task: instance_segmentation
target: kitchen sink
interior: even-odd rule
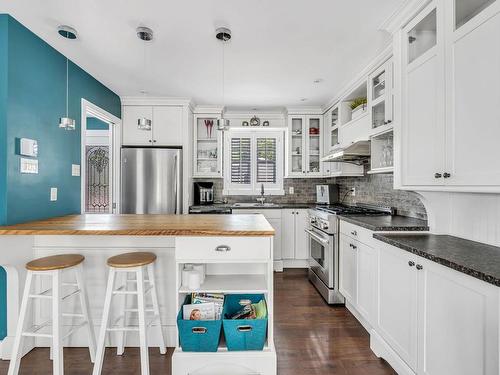
[[[254,203],[237,203],[233,204],[233,208],[250,208],[269,207],[274,207],[278,205],[274,203],[262,203],[256,202]]]

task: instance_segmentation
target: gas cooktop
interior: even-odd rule
[[[378,208],[380,207],[373,208],[369,206],[356,205],[356,206],[347,205],[339,204],[333,205],[320,205],[316,206],[316,209],[325,212],[332,214],[339,215],[357,215],[374,216],[391,215],[391,208]]]

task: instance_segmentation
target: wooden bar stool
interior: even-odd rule
[[[161,323],[157,292],[154,274],[154,263],[157,255],[149,252],[134,252],[114,256],[108,259],[109,273],[103,312],[101,329],[97,345],[96,358],[92,375],[101,375],[105,349],[105,341],[107,332],[120,332],[117,348],[117,355],[123,355],[125,344],[126,332],[133,331],[139,332],[141,363],[141,375],[149,375],[149,361],[147,337],[147,329],[152,325],[158,326],[159,336],[159,349],[161,354],[167,353]],[[113,295],[123,295],[121,314],[116,319],[113,325],[109,326],[111,304]],[[131,313],[138,313],[138,326],[127,326],[127,316]],[[130,294],[137,296],[137,309],[127,308],[127,298]],[[115,281],[117,274],[121,272],[123,284],[115,289]],[[146,309],[146,295],[151,294],[152,306]],[[146,323],[146,313],[152,313],[150,320]],[[130,274],[135,274],[135,279],[129,279]],[[129,284],[135,284],[136,288],[130,288]],[[147,272],[147,279],[144,277]]]
[[[96,346],[93,326],[90,318],[88,300],[82,273],[82,264],[85,258],[78,254],[65,254],[46,257],[34,260],[26,264],[27,277],[22,300],[20,313],[8,375],[14,375],[18,374],[23,348],[23,337],[46,338],[51,339],[51,359],[53,359],[53,375],[60,375],[64,374],[63,351],[63,341],[80,328],[86,326],[89,338],[89,348],[91,361],[94,362],[94,358]],[[41,300],[46,299],[52,301],[52,319],[40,325],[36,325],[25,331],[26,318],[29,304],[33,299]],[[62,308],[65,301],[77,295],[80,297],[81,313],[64,313]],[[38,275],[39,279],[44,276],[51,277],[51,288],[36,294],[32,292],[32,285]],[[74,326],[67,332],[63,334],[62,329],[62,317],[67,317],[81,319],[80,323]],[[62,282],[62,276],[71,270],[75,277],[75,282]],[[41,333],[44,327],[52,326],[52,334]]]

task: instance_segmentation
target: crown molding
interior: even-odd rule
[[[176,97],[159,97],[137,96],[123,96],[120,97],[122,106],[134,105],[143,106],[160,105],[185,106],[192,108],[194,108],[194,104],[190,98]]]
[[[224,107],[223,106],[215,105],[196,105],[193,110],[193,113],[198,114],[208,114],[221,115],[223,111]]]
[[[399,29],[405,26],[409,22],[411,18],[427,5],[432,0],[406,0],[400,7],[379,26],[379,29],[386,31],[392,35]]]
[[[322,106],[293,106],[291,107],[287,107],[286,110],[288,115],[319,115],[323,114]]]

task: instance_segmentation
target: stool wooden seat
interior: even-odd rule
[[[68,268],[73,267],[83,262],[85,258],[79,254],[65,254],[61,255],[57,255],[45,257],[33,260],[26,264],[26,269],[33,271],[46,271],[64,269]]]
[[[132,252],[130,253],[126,253],[111,257],[107,261],[108,266],[116,268],[128,268],[145,266],[149,264],[154,263],[157,257],[154,253],[148,252]]]

